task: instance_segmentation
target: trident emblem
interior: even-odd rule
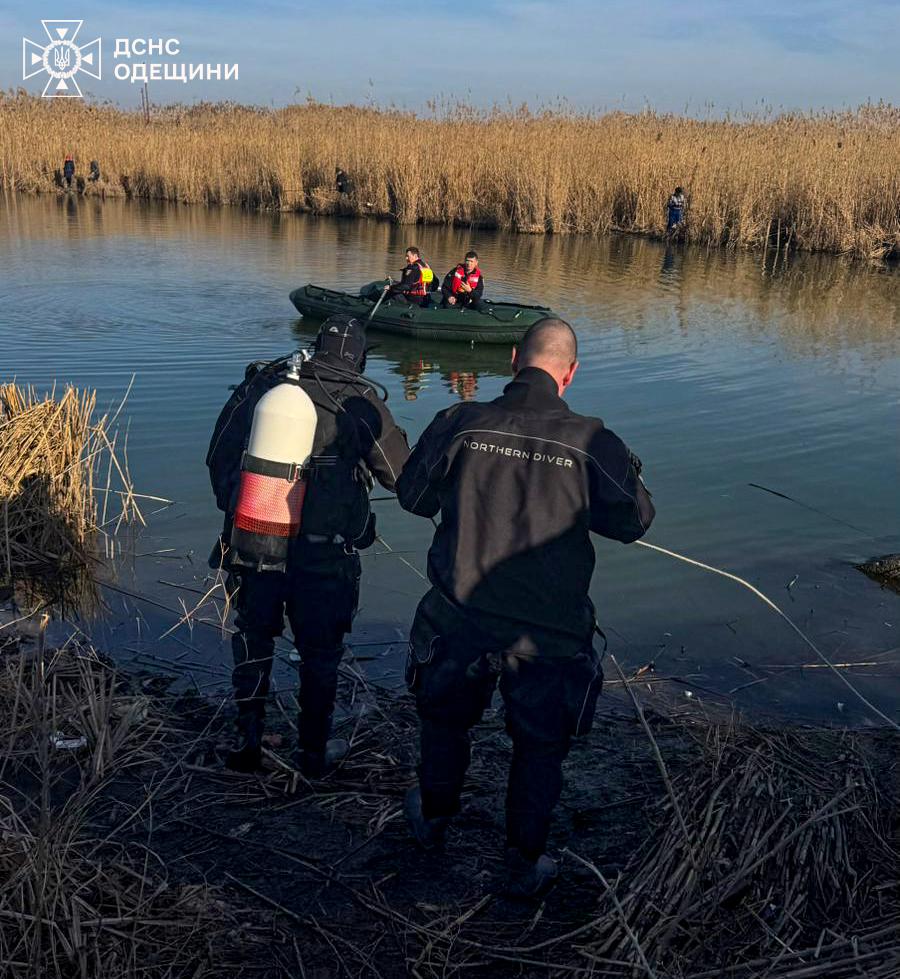
[[[42,93],[42,97],[64,97],[75,98],[82,97],[82,93],[74,76],[80,71],[99,80],[101,76],[101,38],[82,46],[76,44],[75,39],[84,21],[79,20],[43,20],[42,24],[49,42],[41,44],[23,37],[23,80],[45,71],[50,76]]]

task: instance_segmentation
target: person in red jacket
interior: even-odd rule
[[[441,290],[443,295],[442,306],[472,307],[477,308],[481,302],[484,286],[484,278],[479,265],[479,259],[477,253],[473,250],[466,253],[464,262],[456,266],[448,272],[443,281]]]

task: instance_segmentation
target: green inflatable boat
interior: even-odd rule
[[[439,304],[421,307],[385,300],[378,306],[368,328],[421,339],[460,341],[475,341],[483,343],[511,343],[519,341],[532,324],[545,317],[555,315],[547,307],[484,301],[479,309],[442,308]],[[291,292],[290,299],[298,311],[305,317],[320,319],[339,313],[348,313],[364,320],[368,318],[380,297],[384,282],[374,282],[364,287],[355,295],[308,284]]]

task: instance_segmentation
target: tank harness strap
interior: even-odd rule
[[[261,459],[245,451],[242,457],[241,466],[242,471],[270,477],[281,478],[293,482],[298,480],[305,472],[306,467],[297,463],[282,463]]]

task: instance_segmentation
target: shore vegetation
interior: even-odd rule
[[[900,108],[872,103],[852,111],[742,115],[703,119],[652,112],[581,113],[562,106],[535,111],[526,107],[480,110],[467,105],[433,106],[430,115],[370,107],[339,107],[310,102],[277,109],[206,103],[155,108],[149,115],[105,105],[41,99],[18,91],[0,95],[0,186],[26,192],[62,190],[62,159],[71,152],[76,160],[75,191],[166,201],[388,218],[402,224],[426,223],[498,228],[523,233],[603,234],[612,232],[665,236],[665,203],[676,186],[684,186],[688,205],[680,238],[704,246],[821,251],[878,259],[900,254]],[[91,160],[99,162],[101,179],[88,181]]]

